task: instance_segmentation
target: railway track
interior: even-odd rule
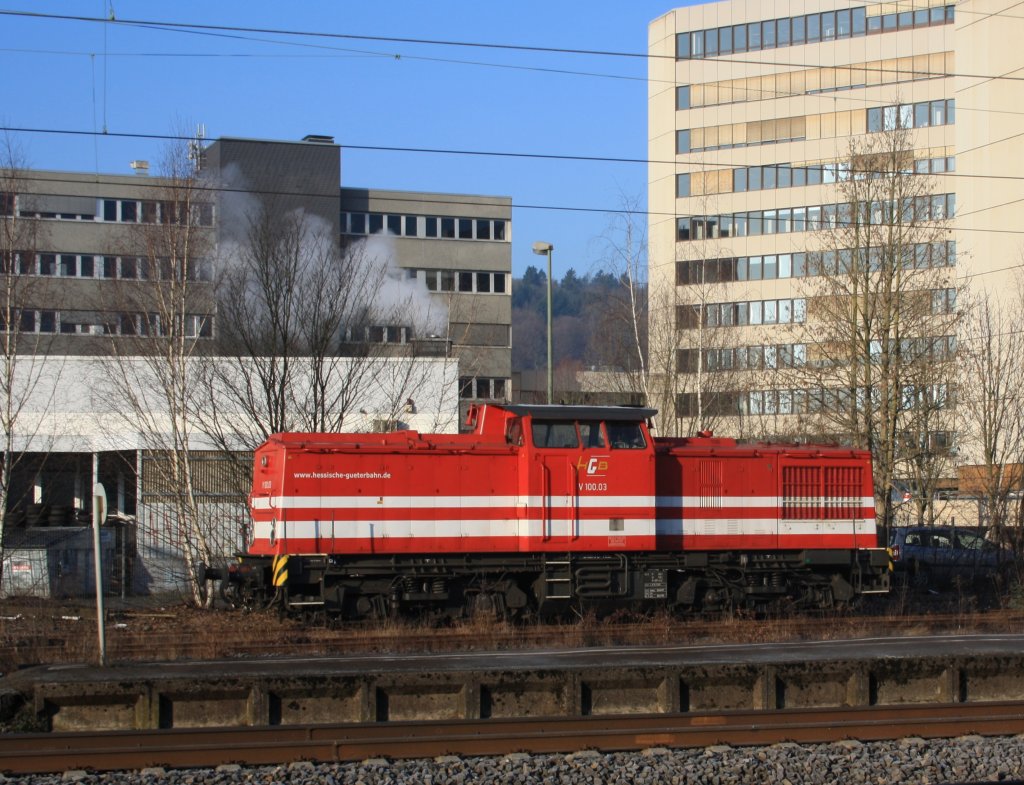
[[[607,752],[632,751],[655,747],[704,747],[717,744],[765,746],[781,742],[808,744],[853,739],[865,742],[911,737],[952,738],[969,734],[1003,736],[1024,733],[1024,701],[1007,702],[771,711],[740,711],[667,715],[641,715],[555,719],[500,719],[223,729],[189,729],[96,733],[29,734],[0,736],[0,771],[13,775],[42,774],[73,770],[105,771],[142,769],[147,767],[184,768],[209,767],[225,764],[266,765],[296,762],[344,762],[378,758],[431,758],[443,755],[498,756],[513,753],[570,753],[584,748]]]

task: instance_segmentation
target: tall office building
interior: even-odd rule
[[[903,351],[926,339],[938,365],[957,349],[957,329],[950,318],[967,285],[974,292],[1009,294],[1022,259],[1020,226],[1024,196],[1024,112],[1020,112],[1023,16],[990,0],[930,0],[860,4],[835,0],[787,0],[771,4],[750,0],[726,0],[678,8],[651,22],[649,29],[649,219],[652,369],[662,371],[660,408],[678,416],[663,419],[663,430],[689,432],[710,424],[723,435],[845,435],[813,421],[832,393],[808,382],[814,368],[841,365],[827,320],[827,275],[859,263],[874,264],[877,240],[859,252],[836,241],[850,227],[850,193],[872,168],[904,171],[910,189],[927,182],[927,189],[886,208],[883,198],[866,204],[866,226],[912,221],[919,229],[918,239],[901,249],[907,274],[920,275],[923,291],[918,299],[903,292],[904,313],[913,302],[926,303],[935,320],[907,331]],[[956,445],[962,423],[948,411],[926,436],[933,448]],[[897,139],[903,147],[892,167],[876,157],[882,139]],[[953,409],[957,396],[941,394],[943,407]],[[865,300],[862,292],[847,303],[855,309]],[[859,405],[877,405],[868,395]]]

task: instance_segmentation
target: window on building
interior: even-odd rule
[[[676,198],[682,198],[689,197],[691,194],[691,174],[677,174],[676,179],[677,189]]]
[[[821,18],[822,38],[827,41],[837,38],[836,13],[833,11],[821,13]]]
[[[821,40],[821,14],[809,14],[804,18],[806,19],[807,41],[809,43],[817,42]]]
[[[704,32],[704,53],[706,57],[714,57],[718,55],[718,29],[709,29]]]
[[[195,338],[207,338],[212,337],[212,317],[205,315],[190,314],[185,316],[184,323],[184,333],[186,337]]]
[[[56,312],[51,310],[42,310],[38,312],[38,331],[41,333],[56,333]]]
[[[868,108],[867,113],[867,131],[870,133],[875,133],[883,131],[883,113],[882,108],[878,107],[879,108]]]
[[[747,24],[747,47],[750,52],[762,49],[762,30],[760,22],[752,22]]]
[[[689,128],[676,131],[676,154],[684,154],[690,152],[691,136]]]
[[[734,51],[739,53],[747,51],[748,47],[747,36],[747,29],[745,24],[733,25],[733,43]]]
[[[686,217],[677,218],[677,241],[688,241],[690,238],[690,231],[689,226],[690,219]]]
[[[689,109],[691,100],[691,89],[689,84],[677,87],[676,92],[676,110],[682,110]]]
[[[127,222],[134,223],[138,221],[138,202],[123,200],[120,204],[120,218],[121,222]]]
[[[795,45],[803,44],[806,40],[806,20],[804,16],[792,17],[792,43]]]
[[[791,20],[787,18],[776,20],[777,28],[776,32],[777,42],[777,46],[782,47],[790,45],[791,35]]]
[[[944,314],[950,314],[955,311],[956,303],[956,290],[951,288],[932,291],[932,313],[937,315]]]

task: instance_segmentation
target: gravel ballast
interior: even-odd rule
[[[656,748],[634,753],[601,753],[586,751],[565,755],[536,755],[518,754],[502,757],[447,757],[430,760],[377,760],[340,764],[297,764],[246,768],[233,765],[210,769],[175,770],[149,769],[143,771],[96,774],[77,772],[10,779],[28,785],[55,785],[69,782],[132,785],[171,783],[178,785],[241,785],[245,783],[287,783],[291,785],[459,785],[465,783],[500,783],[504,785],[654,785],[749,785],[760,782],[775,785],[902,785],[974,782],[1010,782],[1024,779],[1024,736],[987,738],[971,736],[952,740],[903,739],[898,741],[862,743],[853,740],[821,745],[780,744],[769,747],[716,747],[680,750]]]

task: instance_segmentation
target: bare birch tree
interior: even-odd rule
[[[50,398],[57,378],[43,379],[43,366],[50,338],[47,334],[37,331],[37,315],[33,307],[35,290],[41,285],[36,274],[37,252],[45,234],[34,214],[33,198],[23,178],[24,166],[22,156],[12,141],[5,136],[0,163],[0,425],[3,429],[3,454],[0,466],[0,580],[2,580],[4,534],[9,512],[27,500],[14,498],[12,479],[26,448],[37,437],[38,421],[28,409],[30,401],[48,397],[44,385],[50,384]]]
[[[1003,297],[981,290],[974,293],[966,307],[959,352],[960,387],[963,391],[960,446],[970,466],[964,468],[963,482],[977,490],[982,507],[982,517],[993,529],[998,539],[1012,541],[1020,554],[1024,546],[1024,532],[1019,511],[1021,489],[1024,484],[1024,418],[1021,407],[1021,395],[1024,388],[1024,289],[1018,279],[1015,296]],[[1018,512],[1014,515],[1013,502],[1015,495],[1018,499]]]
[[[440,308],[433,314],[428,294],[401,277],[378,238],[355,242],[342,249],[326,224],[300,211],[280,211],[272,198],[263,198],[246,217],[247,226],[241,240],[226,243],[221,253],[222,275],[218,284],[220,361],[208,367],[210,403],[195,413],[205,430],[224,450],[252,449],[271,434],[284,431],[328,432],[342,430],[353,415],[379,408],[391,413],[415,395],[414,372],[406,373],[407,384],[378,406],[369,397],[382,389],[374,380],[389,357],[412,356],[419,335],[440,318]],[[390,419],[377,412],[376,419]]]
[[[144,446],[143,491],[159,501],[177,553],[184,560],[191,599],[198,606],[207,605],[212,598],[202,576],[202,565],[210,565],[217,554],[212,541],[218,521],[202,508],[197,480],[195,458],[197,432],[192,413],[202,405],[203,392],[198,382],[197,361],[208,349],[212,332],[211,262],[213,207],[185,146],[169,148],[164,159],[159,199],[142,204],[140,219],[129,241],[143,280],[122,283],[120,302],[123,311],[109,324],[111,356],[107,361],[112,390],[128,425],[139,433]]]
[[[838,204],[822,206],[820,216],[808,217],[819,225],[820,252],[809,254],[807,288],[808,399],[805,407],[823,433],[833,434],[873,453],[876,496],[885,525],[891,525],[893,513],[892,487],[908,456],[900,445],[928,443],[928,429],[937,427],[935,411],[949,408],[954,398],[946,377],[939,372],[947,357],[934,354],[941,341],[955,335],[956,301],[947,222],[953,207],[947,195],[935,193],[934,179],[915,172],[911,132],[897,120],[889,129],[852,144],[847,158],[829,172],[837,184]]]
[[[749,380],[742,370],[745,364],[736,362],[740,334],[737,329],[749,324],[749,314],[736,299],[737,291],[729,285],[735,281],[735,259],[724,257],[717,222],[705,217],[690,220],[690,241],[681,247],[680,256],[685,260],[675,263],[674,286],[666,288],[651,300],[652,343],[657,329],[662,345],[673,346],[671,360],[659,351],[664,374],[671,371],[672,379],[664,381],[663,385],[671,384],[676,406],[675,431],[668,435],[685,436],[709,429],[714,430],[741,413],[740,398],[746,391]],[[705,207],[710,207],[710,199],[702,200]]]
[[[649,340],[649,296],[645,215],[640,212],[637,200],[623,197],[623,211],[614,215],[610,225],[602,237],[601,268],[617,279],[618,291],[597,312],[597,332],[592,343],[596,365],[607,372],[601,378],[605,388],[623,395],[639,394],[644,405],[650,405],[652,376],[648,358]]]

